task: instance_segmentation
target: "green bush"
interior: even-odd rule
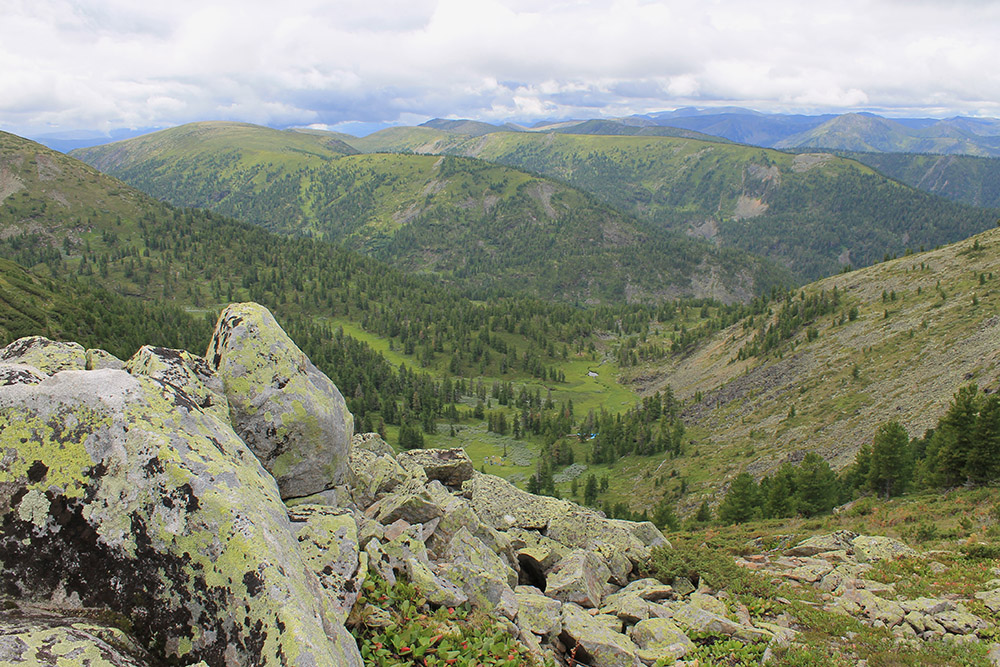
[[[348,621],[366,665],[374,667],[405,667],[409,666],[432,667],[445,665],[487,667],[518,667],[538,664],[519,643],[490,617],[464,607],[432,609],[417,587],[401,579],[392,586],[373,573],[364,583],[362,596],[357,608],[363,609],[368,605],[388,610],[391,620],[387,626],[378,625],[363,611]]]
[[[677,540],[672,548],[662,547],[653,550],[649,564],[649,575],[658,579],[664,583],[672,584],[676,577],[686,577],[696,586],[703,582],[717,590],[725,590],[734,595],[768,599],[777,596],[777,587],[767,579],[736,564],[733,557],[729,552],[707,544],[692,544]]]

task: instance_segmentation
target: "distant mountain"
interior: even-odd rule
[[[717,297],[726,301],[741,300],[790,278],[786,271],[734,248],[722,248],[629,217],[576,188],[506,166],[466,158],[394,154],[348,155],[340,140],[237,124],[202,123],[78,152],[74,155],[173,205],[208,208],[285,234],[320,237],[390,262],[405,270],[433,272],[466,289],[526,290],[547,298],[587,301],[650,300],[684,295]],[[410,128],[407,132],[478,141],[497,135],[471,136],[427,128]]]
[[[820,125],[780,140],[774,143],[775,148],[817,148],[854,151],[877,152],[959,154],[989,157],[1000,157],[1000,121],[979,121],[961,118],[940,121],[929,125],[916,127],[897,121],[870,114],[845,114],[831,119]]]
[[[494,133],[473,138],[421,128],[394,128],[350,142],[362,151],[399,151],[470,156],[535,172],[570,183],[599,197],[602,201],[661,228],[704,237],[724,246],[737,247],[782,263],[802,282],[836,273],[843,265],[866,266],[892,255],[955,241],[992,226],[998,214],[948,202],[885,178],[864,165],[826,153],[796,155],[742,145],[668,137],[587,135],[559,133]]]
[[[420,125],[420,126],[443,131],[474,136],[479,136],[493,132],[500,131],[513,131],[513,127],[509,125],[504,127],[498,126],[483,122],[470,120],[433,119]]]
[[[810,116],[802,115],[764,114],[742,109],[722,109],[718,110],[707,110],[699,113],[669,112],[644,116],[658,125],[689,129],[710,135],[722,137],[735,142],[768,147],[773,147],[781,140],[816,127],[834,118],[833,115]]]

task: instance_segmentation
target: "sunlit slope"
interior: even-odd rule
[[[759,474],[811,450],[818,452],[838,467],[849,463],[862,443],[870,442],[878,424],[896,419],[915,437],[937,423],[959,386],[973,382],[990,391],[997,391],[1000,371],[1000,230],[992,230],[932,252],[916,254],[817,282],[797,291],[782,303],[772,304],[767,313],[742,321],[717,334],[689,356],[659,367],[648,365],[629,372],[635,387],[649,393],[668,384],[689,402],[684,415],[701,436],[698,461],[691,473],[714,484],[744,467]]]
[[[520,133],[494,133],[475,138],[422,128],[391,128],[350,142],[363,151],[404,151],[471,156],[536,172],[573,184],[614,207],[660,227],[710,239],[722,245],[736,247],[782,262],[803,282],[837,272],[843,266],[866,266],[891,255],[956,241],[991,226],[997,214],[949,202],[896,182],[857,162],[824,153],[794,155],[745,145],[713,143],[682,138]]]
[[[489,162],[458,157],[397,154],[348,155],[284,149],[278,140],[287,137],[313,142],[319,136],[240,126],[238,139],[228,125],[198,124],[73,153],[152,195],[178,205],[201,206],[285,234],[319,237],[391,262],[405,270],[434,272],[466,289],[526,290],[544,297],[584,302],[657,299],[683,295],[712,296],[728,301],[744,299],[775,284],[790,282],[787,272],[733,249],[721,248],[628,216],[576,188],[544,177]],[[278,144],[248,154],[242,147],[256,131],[255,147],[274,141]],[[222,136],[191,143],[191,133],[211,134],[217,130]]]

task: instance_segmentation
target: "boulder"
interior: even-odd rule
[[[919,556],[918,552],[900,541],[893,538],[881,536],[868,536],[862,535],[852,539],[852,545],[858,561],[864,563],[878,562],[882,560],[893,560],[901,558],[910,558]]]
[[[593,553],[585,550],[577,550],[564,557],[547,576],[545,592],[548,596],[563,602],[572,602],[587,608],[599,607],[602,599],[604,587],[610,576],[610,571],[600,558]]]
[[[367,574],[367,554],[360,551],[357,527],[354,517],[344,511],[326,506],[306,505],[288,510],[292,530],[298,541],[300,552],[307,566],[316,576],[322,586],[329,612],[341,623],[345,622],[360,594]]]
[[[304,667],[320,664],[361,665],[360,654],[343,627],[325,614],[319,583],[302,559],[274,481],[230,427],[203,412],[186,394],[162,382],[116,370],[63,371],[37,385],[0,386],[0,579],[7,597],[37,599],[67,606],[103,607],[133,619],[137,639],[170,662],[205,660],[209,665],[260,664],[277,660]]]
[[[19,384],[36,384],[49,377],[37,369],[29,365],[13,363],[0,363],[0,386],[5,386]]]
[[[64,370],[85,370],[87,362],[86,351],[79,343],[54,341],[41,336],[30,336],[21,338],[12,342],[0,350],[0,363],[13,363],[31,366],[48,376]]]
[[[391,455],[377,454],[369,450],[359,448],[351,449],[349,456],[349,463],[346,480],[354,502],[360,507],[367,508],[386,494],[390,493],[411,480],[423,481],[399,465]]]
[[[562,630],[560,613],[561,603],[543,594],[536,588],[529,586],[516,586],[515,593],[518,604],[518,621],[522,627],[539,636],[557,636]]]
[[[466,529],[462,528],[454,535],[445,555],[447,562],[441,569],[441,576],[459,587],[468,595],[470,603],[486,610],[495,609],[512,619],[517,613],[517,602],[512,588],[518,584],[517,573],[513,570],[494,552]]]
[[[689,632],[721,634],[746,641],[752,641],[770,638],[770,634],[763,630],[751,627],[744,626],[723,616],[704,609],[694,604],[684,603],[671,605],[673,622]]]
[[[423,524],[443,516],[444,511],[434,500],[423,486],[414,485],[408,488],[398,489],[392,494],[385,497],[367,510],[367,514],[374,517],[384,525],[388,525],[400,519],[410,524]]]
[[[225,395],[222,381],[204,359],[184,350],[150,346],[146,345],[140,348],[125,364],[124,368],[133,375],[144,375],[164,382],[183,392],[190,398],[205,412],[212,415],[224,423],[229,424],[229,407]]]
[[[358,450],[368,451],[378,455],[386,455],[394,458],[395,453],[393,449],[378,433],[370,432],[368,433],[356,433],[351,437],[350,449],[352,452]]]
[[[89,667],[149,667],[155,663],[146,651],[131,637],[117,627],[100,624],[84,617],[31,614],[25,617],[19,614],[17,618],[5,619],[0,628],[0,664],[10,667],[18,666],[29,667],[44,665],[85,665]]]
[[[668,664],[672,661],[679,660],[696,647],[694,643],[672,620],[660,618],[652,618],[637,623],[630,631],[630,637],[640,649],[640,656],[645,660],[662,660]]]
[[[475,471],[472,461],[463,449],[459,448],[452,449],[419,449],[402,452],[396,457],[399,464],[406,469],[421,468],[429,480],[437,480],[446,485],[458,487],[471,478]]]
[[[471,479],[465,482],[462,488],[471,501],[473,509],[484,523],[502,531],[512,528],[522,528],[538,530],[544,530],[551,519],[578,507],[567,501],[530,494],[519,489],[508,481],[496,476],[476,472]]]
[[[628,637],[614,630],[598,616],[592,616],[585,610],[573,603],[563,605],[561,618],[562,630],[560,637],[568,652],[575,655],[577,662],[595,667],[641,667],[642,663],[638,656],[639,647]],[[620,627],[620,621],[614,617],[609,618]]]
[[[786,556],[811,557],[821,553],[837,551],[846,551],[853,550],[853,541],[859,535],[851,531],[843,530],[829,534],[810,537],[784,552]]]
[[[616,576],[627,575],[632,565],[644,564],[650,555],[650,549],[644,544],[630,531],[594,512],[574,506],[571,510],[551,518],[547,525],[546,536],[572,549],[586,549],[597,553],[611,566],[615,560],[624,561],[625,572],[617,572],[618,568],[614,569]]]
[[[229,305],[221,315],[205,357],[222,379],[234,428],[277,481],[282,498],[306,496],[336,486],[344,479],[348,456],[348,448],[353,432],[353,419],[339,390],[324,374],[317,369],[278,325],[268,310],[257,304],[244,303]]]
[[[87,349],[85,358],[86,360],[86,370],[90,370],[113,369],[120,370],[125,368],[125,362],[108,352],[102,349]]]

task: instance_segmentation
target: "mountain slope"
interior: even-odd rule
[[[665,365],[650,364],[630,370],[625,379],[647,394],[670,384],[677,396],[689,401],[683,416],[697,437],[697,458],[678,463],[678,472],[707,489],[745,468],[758,475],[774,469],[783,460],[799,460],[805,452],[817,451],[837,467],[849,464],[862,443],[870,443],[878,424],[897,419],[913,437],[934,426],[959,387],[970,382],[995,392],[1000,382],[1000,228],[934,251],[916,254],[819,281],[716,334],[691,354]]]
[[[759,148],[663,137],[586,136],[562,134],[498,133],[472,138],[420,128],[393,128],[351,142],[363,151],[404,151],[471,156],[536,172],[565,181],[594,194],[611,205],[659,227],[711,239],[724,246],[736,247],[779,261],[792,270],[801,282],[833,273],[845,265],[866,266],[889,255],[955,241],[992,226],[995,214],[951,203],[891,181],[863,165],[824,153],[793,155]]]
[[[960,154],[989,157],[1000,157],[1000,134],[995,124],[968,122],[972,119],[959,119],[943,120],[926,127],[911,127],[899,122],[870,114],[846,114],[836,117],[816,127],[781,140],[773,144],[777,148],[807,148],[875,152],[896,152],[945,154]]]
[[[958,155],[942,155],[903,153],[872,153],[837,151],[842,156],[859,161],[888,176],[915,188],[958,202],[973,206],[989,208],[1000,208],[1000,158],[988,158]]]
[[[718,297],[728,301],[743,299],[787,278],[787,274],[743,253],[722,249],[633,220],[575,188],[508,167],[464,158],[390,154],[345,155],[322,152],[316,134],[307,138],[318,147],[312,152],[287,148],[280,141],[296,134],[240,125],[236,139],[227,124],[200,124],[73,153],[139,188],[176,205],[205,207],[282,233],[317,236],[392,262],[403,269],[438,273],[470,289],[502,288],[532,291],[542,296],[584,301],[646,300],[685,295]],[[411,133],[466,137],[427,128],[414,128]],[[253,145],[266,147],[246,156],[247,135],[253,135]]]

